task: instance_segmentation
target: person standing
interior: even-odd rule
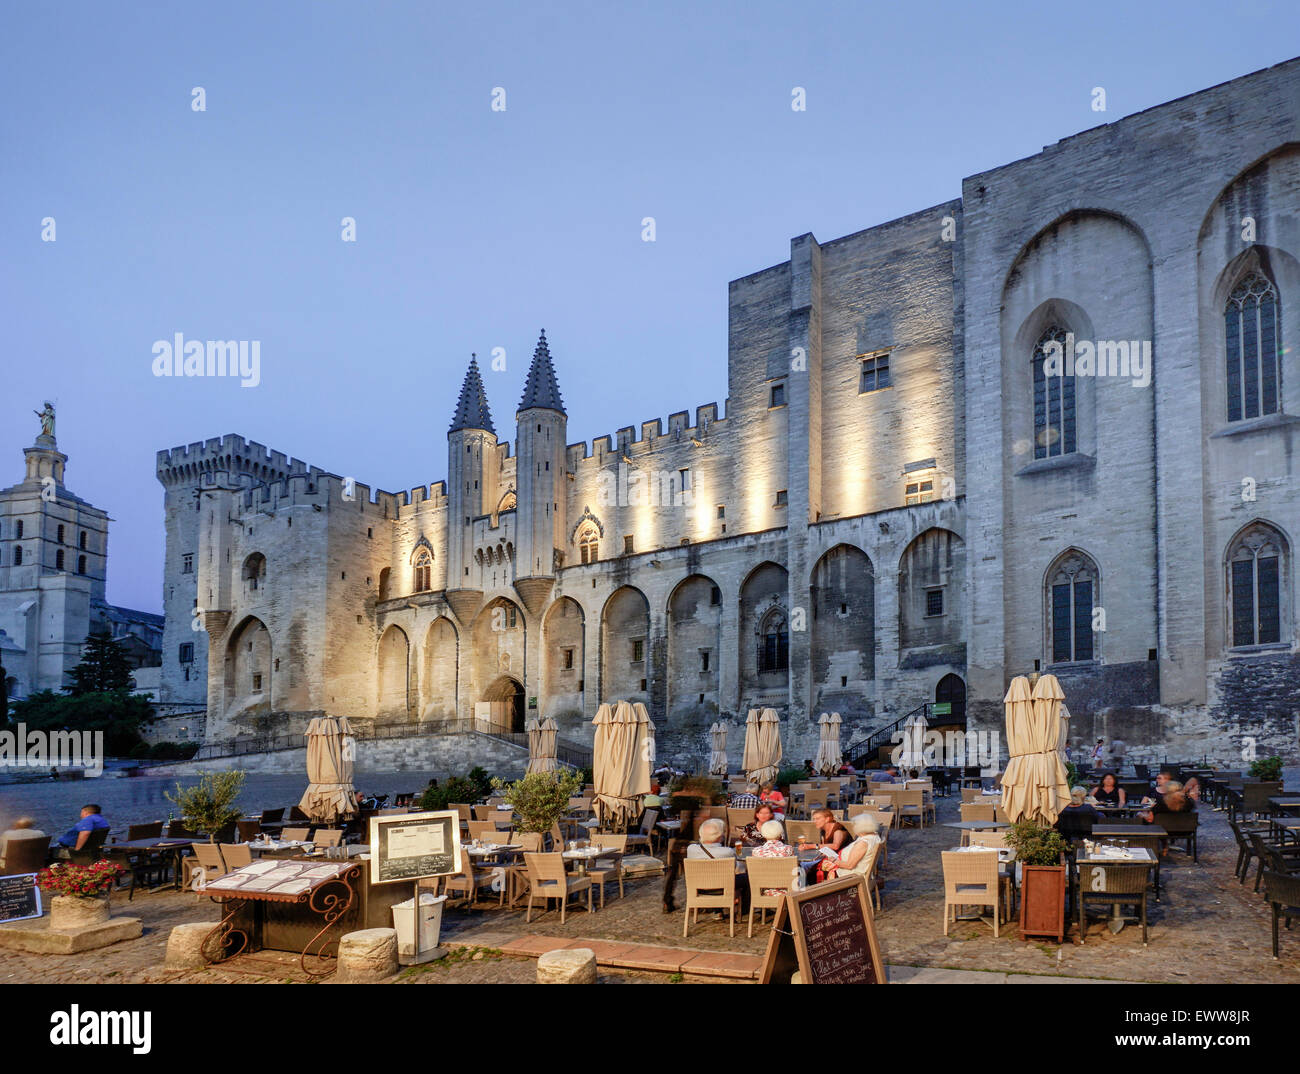
[[[1099,738],[1092,752],[1093,769],[1101,770],[1104,766],[1104,739]]]

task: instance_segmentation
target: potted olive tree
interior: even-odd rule
[[[1021,870],[1020,935],[1054,936],[1059,944],[1065,939],[1066,867],[1064,857],[1068,846],[1058,831],[1029,820],[1014,823],[1007,831],[1007,842],[1015,851]]]
[[[210,842],[215,842],[222,829],[238,820],[243,812],[234,806],[245,780],[245,772],[238,770],[203,774],[197,785],[186,788],[177,783],[175,793],[164,792],[165,797],[176,805],[188,830],[195,833],[207,832]]]
[[[519,817],[518,831],[534,833],[547,833],[566,811],[570,798],[578,793],[583,786],[581,773],[569,770],[529,773],[516,782],[509,783],[493,778],[492,787],[499,791]]]

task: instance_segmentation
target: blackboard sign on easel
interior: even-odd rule
[[[777,913],[765,955],[760,983],[790,983],[797,972],[801,983],[821,984],[888,983],[874,927],[874,918],[863,879],[855,875],[786,895]]]
[[[14,921],[41,917],[43,912],[40,891],[35,882],[37,873],[0,876],[0,922]]]

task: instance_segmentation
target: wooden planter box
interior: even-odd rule
[[[1053,936],[1061,944],[1065,937],[1066,865],[1052,866],[1022,866],[1022,882],[1020,909],[1020,931],[1022,936]]]

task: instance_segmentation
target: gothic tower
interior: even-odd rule
[[[470,583],[470,564],[472,560],[472,520],[495,508],[498,469],[497,450],[498,442],[476,357],[472,356],[448,434],[447,599],[462,622],[469,622],[482,600],[482,591]]]
[[[544,605],[554,582],[557,556],[565,546],[565,458],[567,418],[543,329],[537,344],[517,415],[517,521],[516,588],[531,614]]]

